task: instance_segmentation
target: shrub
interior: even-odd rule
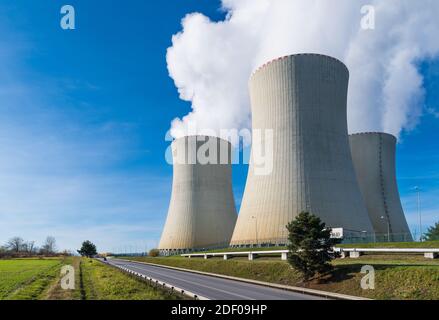
[[[151,249],[149,252],[149,256],[152,257],[158,257],[160,255],[160,251],[157,249]]]

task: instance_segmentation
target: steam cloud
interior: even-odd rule
[[[177,138],[186,135],[191,124],[196,124],[199,133],[208,128],[213,130],[250,127],[250,112],[248,92],[248,81],[251,73],[259,66],[277,57],[292,54],[309,52],[330,55],[342,60],[350,70],[350,81],[348,109],[349,132],[382,131],[399,136],[403,130],[409,130],[416,126],[423,109],[424,92],[422,76],[417,67],[418,63],[426,59],[436,58],[439,52],[439,41],[437,37],[439,29],[439,0],[356,0],[339,0],[335,1],[317,0],[222,0],[222,8],[227,14],[224,21],[214,22],[200,13],[188,14],[182,21],[183,30],[174,36],[167,54],[168,69],[182,99],[192,103],[192,110],[186,117],[172,121],[171,135]],[[360,10],[366,5],[372,5],[375,11],[375,30],[365,30],[360,26],[365,13]]]

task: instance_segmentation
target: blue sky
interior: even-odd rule
[[[60,9],[65,1],[31,1],[3,0],[0,7],[0,244],[15,235],[41,243],[47,235],[55,236],[60,249],[75,249],[86,239],[95,242],[100,250],[137,251],[156,246],[166,217],[172,181],[172,169],[163,158],[169,142],[164,140],[171,121],[188,113],[191,104],[181,101],[166,66],[166,50],[171,44],[171,36],[181,29],[180,21],[187,13],[199,11],[218,21],[225,16],[219,9],[219,1],[183,0],[153,2],[140,0],[120,1],[68,1],[76,10],[76,30],[68,31],[60,29]],[[426,105],[420,123],[412,132],[404,133],[398,149],[398,177],[403,202],[411,228],[415,230],[417,221],[415,196],[412,187],[421,185],[425,226],[439,220],[439,104],[439,62],[429,61],[419,65],[425,77]],[[246,165],[235,165],[234,170],[234,189],[238,206],[244,189],[247,169]]]

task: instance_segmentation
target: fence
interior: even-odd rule
[[[162,250],[160,251],[161,255],[167,256],[184,254],[202,252],[232,248],[248,248],[250,251],[258,248],[267,248],[286,247],[288,244],[288,238],[272,238],[270,239],[260,239],[257,244],[253,241],[241,242],[239,244],[231,245],[223,244],[201,248],[192,249]],[[347,232],[343,239],[341,239],[341,244],[361,244],[374,243],[397,242],[406,242],[419,241],[419,233],[413,232],[413,234],[409,233],[397,233],[383,234],[371,233]],[[437,239],[430,239],[433,240],[439,240],[439,236]]]
[[[424,254],[425,259],[436,259],[439,254],[439,248],[333,248],[334,252],[340,253],[342,258],[350,257],[351,258],[359,258],[363,254],[371,253],[400,254]],[[212,257],[223,257],[224,261],[236,256],[248,256],[248,260],[254,260],[258,256],[280,256],[282,260],[286,261],[289,251],[287,250],[260,251],[254,250],[256,251],[248,251],[230,252],[230,251],[210,253],[190,253],[180,255],[183,257],[189,258],[202,257],[205,259]]]

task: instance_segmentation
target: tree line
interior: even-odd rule
[[[57,255],[62,254],[68,255],[68,252],[63,252],[61,253],[57,251],[56,240],[53,236],[48,236],[42,244],[38,246],[35,241],[27,241],[22,238],[17,236],[10,239],[2,246],[0,246],[0,258],[5,257],[21,257],[44,256],[53,256]]]

